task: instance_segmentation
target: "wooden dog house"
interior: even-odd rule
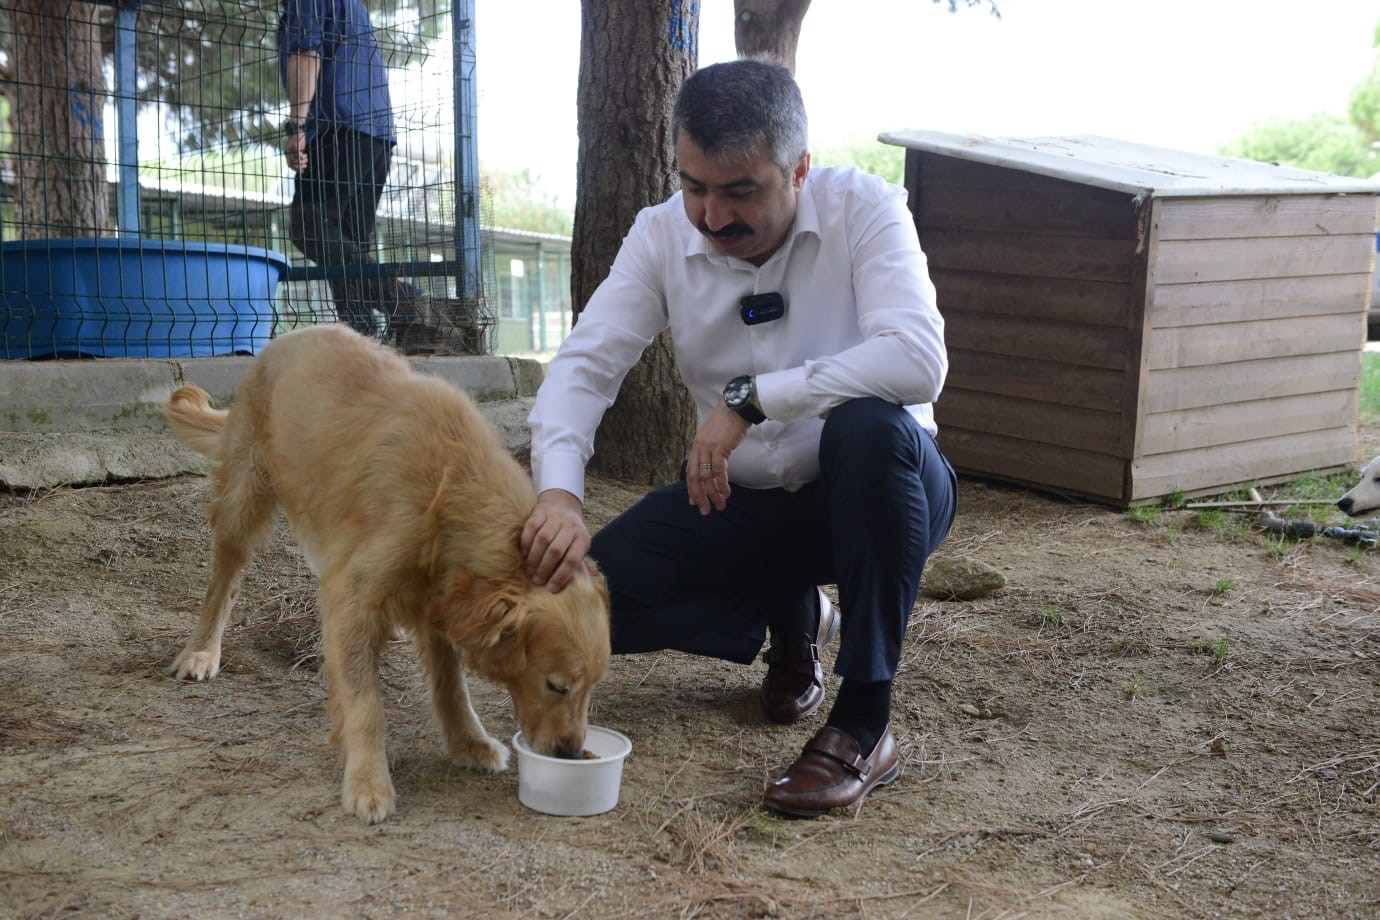
[[[1376,246],[1378,184],[1236,159],[1204,156],[1086,136],[1031,139],[990,139],[925,132],[883,134],[881,141],[906,148],[906,186],[944,317],[951,369],[936,411],[942,449],[960,471],[1071,493],[1120,506],[1171,495],[1222,492],[1240,484],[1278,481],[1308,470],[1334,469],[1355,461],[1358,388]]]

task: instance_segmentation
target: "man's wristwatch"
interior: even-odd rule
[[[295,135],[301,133],[303,129],[303,123],[290,119],[285,121],[282,128],[284,135],[289,136]]]
[[[741,375],[730,380],[723,390],[724,403],[753,426],[765,420],[767,416],[754,404],[755,386],[754,380],[751,376]]]

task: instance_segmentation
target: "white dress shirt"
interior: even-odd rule
[[[798,489],[819,476],[818,450],[824,417],[836,404],[870,395],[904,406],[929,433],[936,434],[932,406],[948,372],[942,318],[903,189],[851,168],[821,168],[810,171],[798,196],[794,225],[780,248],[760,267],[719,253],[687,218],[680,194],[640,212],[607,277],[598,287],[549,366],[531,414],[533,479],[538,492],[559,487],[583,500],[584,469],[593,452],[594,432],[627,373],[658,334],[670,327],[678,368],[704,422],[733,376],[755,375],[758,400],[768,419],[753,427],[728,460],[729,481],[746,487]],[[742,296],[779,291],[787,304],[784,318],[752,326],[744,325],[738,305]]]

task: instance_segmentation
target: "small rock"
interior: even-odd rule
[[[749,915],[756,918],[766,917],[771,918],[779,916],[779,907],[773,899],[763,894],[754,894],[747,904]]]
[[[1207,835],[1209,840],[1215,843],[1222,844],[1233,843],[1234,837],[1227,833],[1219,831],[1213,831]]]
[[[981,710],[976,705],[969,703],[962,703],[957,706],[959,711],[972,717],[977,718],[981,716]]]
[[[958,556],[930,559],[922,576],[921,593],[929,597],[944,600],[970,600],[986,596],[1005,586],[1006,580],[1000,571],[985,563],[970,557]]]

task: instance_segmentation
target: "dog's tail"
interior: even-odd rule
[[[189,448],[214,461],[219,461],[223,455],[223,433],[228,415],[227,411],[212,408],[209,394],[195,385],[185,385],[176,389],[171,395],[163,411],[178,439]]]

